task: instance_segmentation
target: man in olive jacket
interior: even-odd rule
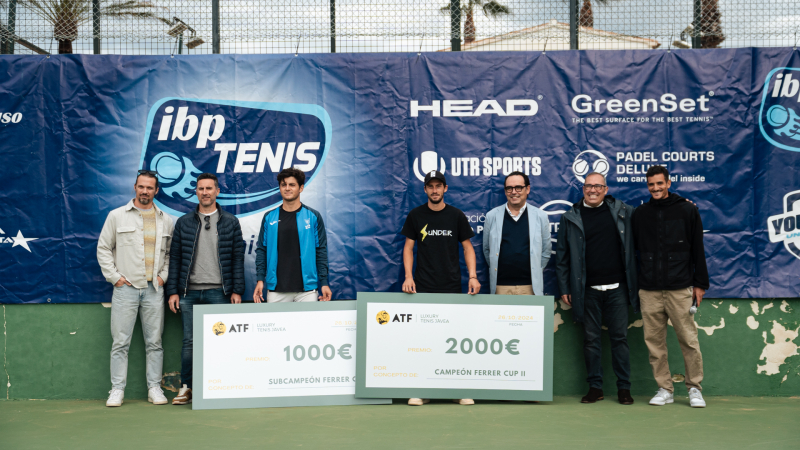
[[[584,197],[562,216],[558,232],[556,263],[557,278],[562,301],[573,308],[573,318],[584,327],[584,351],[589,391],[582,399],[581,403],[592,403],[603,399],[603,374],[601,358],[601,325],[606,322],[612,347],[612,366],[617,377],[618,399],[621,404],[633,404],[633,399],[630,394],[630,363],[627,339],[628,317],[628,305],[632,305],[635,313],[639,311],[636,264],[631,222],[634,208],[607,194],[608,189],[604,175],[597,173],[591,173],[585,177]]]

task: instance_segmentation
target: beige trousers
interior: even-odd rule
[[[656,382],[660,388],[673,392],[673,383],[668,361],[668,353],[666,340],[668,320],[671,322],[679,342],[684,359],[686,373],[685,380],[687,389],[694,388],[701,390],[701,384],[703,377],[703,367],[702,356],[699,345],[697,328],[693,315],[689,314],[689,310],[692,305],[692,287],[675,290],[663,290],[659,291],[639,290],[641,305],[645,341],[649,351],[649,359]]]
[[[534,295],[532,285],[504,286],[498,285],[496,288],[496,295]]]

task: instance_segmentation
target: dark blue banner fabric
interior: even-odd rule
[[[503,177],[516,169],[530,175],[532,187],[529,202],[549,214],[554,241],[561,214],[581,198],[584,176],[593,170],[607,174],[611,195],[635,206],[649,198],[644,175],[652,164],[666,165],[672,175],[672,190],[696,203],[702,216],[711,286],[706,296],[717,298],[797,297],[800,253],[800,51],[787,48],[754,49],[401,54],[142,56],[0,56],[0,149],[2,153],[0,203],[0,303],[85,303],[110,301],[111,287],[103,278],[96,257],[97,241],[108,212],[130,201],[137,169],[158,170],[161,187],[155,202],[175,219],[198,206],[192,183],[200,172],[216,173],[220,182],[219,205],[240,218],[245,244],[248,300],[255,283],[255,242],[263,214],[281,203],[276,173],[294,165],[308,174],[301,201],[320,212],[327,228],[331,288],[336,299],[353,299],[358,291],[398,292],[403,279],[401,229],[409,210],[424,203],[423,174],[438,168],[448,179],[445,202],[463,210],[473,228],[482,293],[490,289],[481,248],[485,213],[504,202]],[[545,270],[545,294],[557,294],[552,259]]]

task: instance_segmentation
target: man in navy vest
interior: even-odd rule
[[[543,295],[543,280],[542,271],[549,261],[552,248],[548,217],[543,211],[527,203],[530,187],[529,177],[521,172],[513,172],[506,177],[504,187],[507,203],[493,209],[488,213],[484,224],[483,247],[484,256],[489,266],[490,293],[501,295]]]
[[[328,283],[327,237],[323,220],[319,212],[300,202],[300,195],[304,190],[305,173],[295,168],[288,168],[281,171],[277,177],[283,202],[280,207],[265,214],[260,228],[256,252],[256,263],[257,283],[253,296],[254,302],[259,303],[264,301],[263,289],[267,289],[266,302],[291,302],[330,301],[332,296]]]

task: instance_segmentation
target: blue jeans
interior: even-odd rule
[[[630,367],[629,348],[627,340],[628,318],[628,301],[627,286],[622,282],[617,289],[600,291],[587,286],[584,301],[584,353],[587,372],[587,380],[590,386],[599,389],[603,389],[603,379],[601,333],[601,325],[605,322],[611,343],[612,361],[612,367],[617,378],[617,389],[630,389]]]
[[[230,303],[230,295],[225,295],[222,288],[217,289],[201,290],[190,290],[186,291],[186,295],[181,297],[179,301],[183,326],[183,343],[182,350],[181,383],[191,388],[192,384],[193,344],[193,305],[216,304],[225,304]]]
[[[126,385],[128,366],[128,352],[137,315],[141,318],[142,327],[146,353],[146,376],[148,388],[161,386],[163,360],[162,335],[164,324],[164,301],[163,290],[156,291],[152,282],[148,282],[148,288],[140,289],[124,284],[113,289],[111,312],[111,324],[112,344],[110,366],[112,388],[124,390]]]

